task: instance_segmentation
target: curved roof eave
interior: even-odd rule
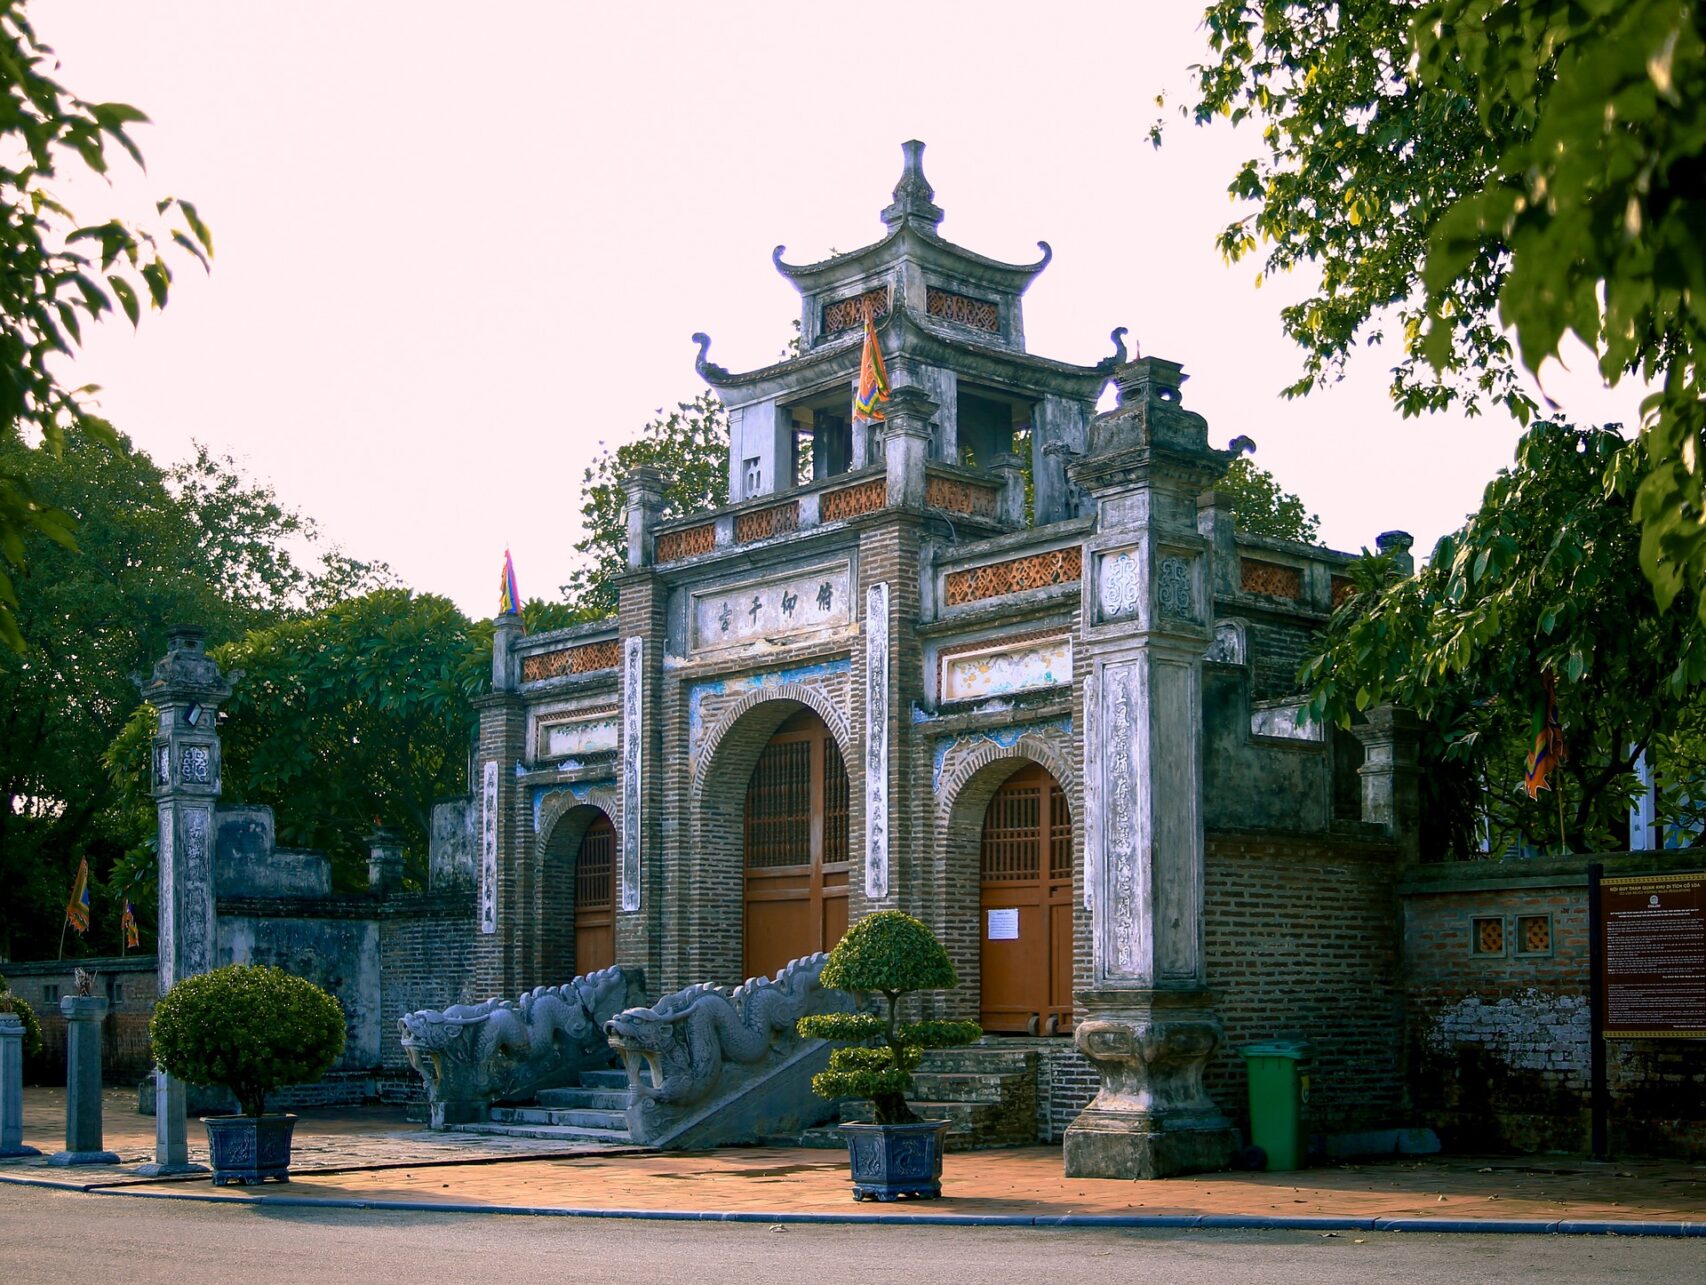
[[[1037,242],[1043,256],[1033,264],[1011,264],[983,256],[942,238],[908,221],[901,224],[881,240],[845,254],[808,264],[789,264],[781,258],[787,247],[779,245],[773,250],[772,259],[777,270],[804,293],[817,290],[828,276],[856,276],[876,264],[899,256],[894,253],[883,253],[900,242],[909,240],[926,253],[957,261],[977,274],[1007,279],[1004,284],[1019,294],[1052,261],[1052,249],[1046,241]]]

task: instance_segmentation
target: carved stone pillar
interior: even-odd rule
[[[179,979],[211,969],[215,940],[214,833],[222,763],[217,724],[218,706],[228,699],[241,674],[224,675],[205,651],[204,630],[185,626],[171,631],[167,655],[155,665],[151,679],[141,686],[142,695],[157,711],[157,727],[152,747],[151,779],[157,809],[158,921],[158,985],[162,995]],[[201,1171],[187,1162],[184,1086],[156,1070],[156,1159],[139,1170],[150,1175]]]
[[[1004,453],[996,456],[992,463],[992,470],[1002,482],[998,500],[998,518],[1006,526],[1017,529],[1026,525],[1026,481],[1021,459],[1016,454]]]
[[[1366,723],[1351,728],[1364,747],[1365,761],[1357,770],[1362,786],[1362,820],[1382,827],[1397,843],[1405,856],[1419,856],[1420,783],[1419,746],[1422,722],[1412,711],[1386,703],[1368,710]]]
[[[1222,1036],[1206,987],[1203,935],[1202,719],[1201,666],[1211,630],[1211,544],[1198,529],[1197,497],[1228,457],[1208,447],[1204,419],[1179,407],[1180,367],[1147,357],[1119,368],[1119,406],[1092,423],[1090,452],[1071,469],[1097,507],[1097,534],[1086,546],[1083,611],[1086,856],[1085,888],[1093,925],[1091,986],[1077,995],[1076,1044],[1102,1075],[1101,1091],[1065,1134],[1063,1159],[1069,1176],[1144,1178],[1226,1166],[1237,1148],[1236,1133],[1202,1088],[1203,1068]]]
[[[624,477],[628,567],[635,570],[651,562],[651,532],[661,518],[664,494],[664,479],[660,470],[647,466],[640,466],[629,470]]]
[[[367,837],[369,849],[368,872],[369,891],[383,896],[401,891],[404,877],[405,861],[402,837],[397,831],[387,828],[380,828]]]
[[[892,508],[901,507],[915,510],[923,508],[926,486],[926,466],[930,445],[930,422],[938,407],[921,389],[911,386],[894,387],[885,408],[886,417],[883,444],[887,481],[887,505]]]

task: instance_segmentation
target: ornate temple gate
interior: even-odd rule
[[[1051,1034],[1067,1031],[1072,1014],[1072,821],[1064,792],[1052,776],[1039,765],[1022,768],[996,791],[985,812],[981,845],[982,1024],[988,1032]]]
[[[575,924],[574,928],[575,974],[581,977],[615,963],[614,927],[614,898],[616,833],[610,819],[601,812],[582,836],[575,864]]]
[[[745,976],[772,975],[792,959],[830,948],[845,932],[848,919],[848,778],[840,749],[821,718],[804,709],[782,725],[760,755],[747,787],[744,827]]]

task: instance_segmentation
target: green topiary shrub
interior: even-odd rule
[[[169,1074],[190,1084],[222,1086],[232,1093],[247,1116],[263,1115],[267,1095],[283,1085],[317,1081],[342,1053],[345,1043],[344,1015],[339,1001],[315,984],[274,967],[238,963],[178,981],[158,1001],[149,1028],[155,1062]]]
[[[826,1098],[855,1097],[871,1100],[877,1124],[907,1124],[919,1119],[904,1100],[912,1085],[912,1075],[926,1049],[954,1047],[975,1042],[982,1032],[976,1023],[965,1021],[898,1021],[898,1004],[905,995],[920,990],[953,988],[959,980],[944,949],[924,922],[892,909],[868,916],[853,926],[831,952],[820,977],[822,984],[862,995],[880,994],[886,999],[886,1013],[827,1014],[803,1017],[797,1024],[800,1036],[826,1039],[846,1046],[832,1052],[828,1068],[813,1078],[813,1091]]]
[[[11,991],[5,978],[0,975],[0,1012],[13,1012],[21,1018],[24,1030],[22,1049],[25,1056],[38,1056],[44,1048],[42,1027],[34,1010],[24,999]]]

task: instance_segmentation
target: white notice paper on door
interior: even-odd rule
[[[987,939],[992,941],[1003,940],[1017,940],[1019,936],[1019,913],[1017,907],[987,910]]]

